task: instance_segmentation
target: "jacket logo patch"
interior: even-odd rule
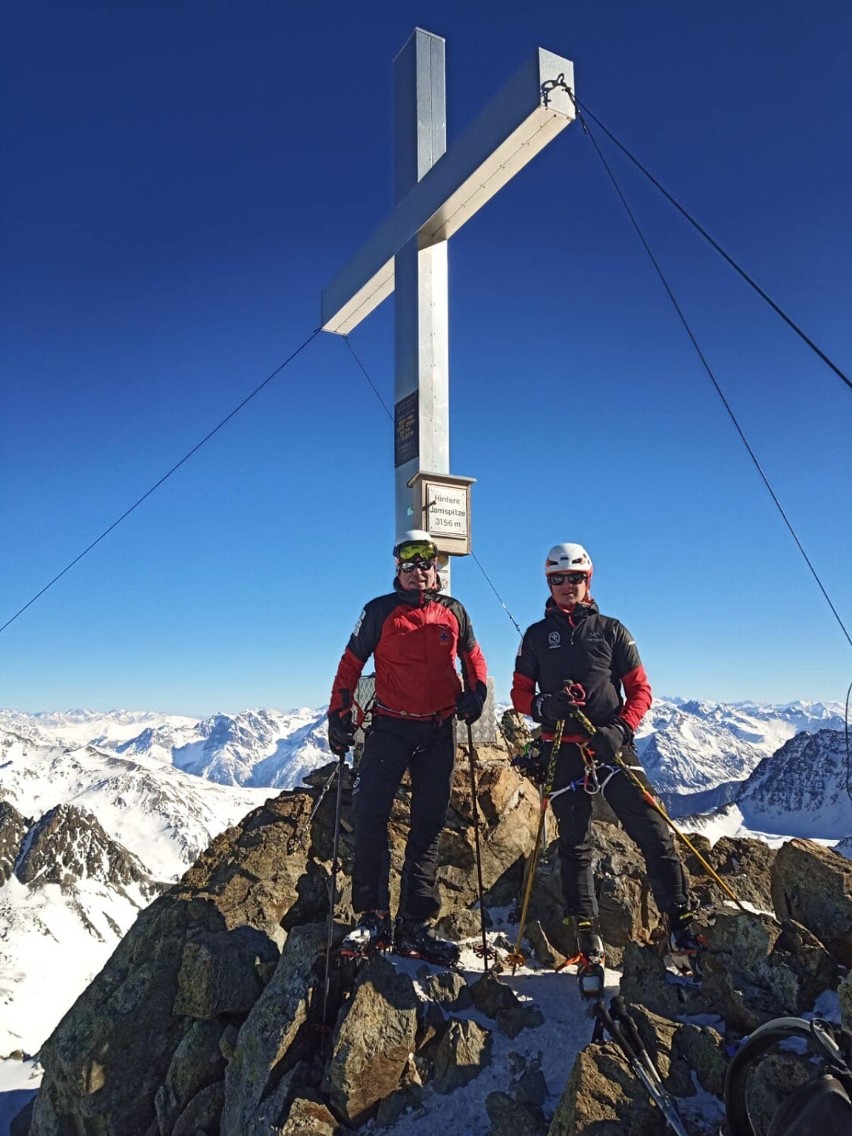
[[[551,631],[548,636],[548,646],[552,649],[561,647],[561,635],[559,631]]]
[[[439,638],[441,643],[446,643],[450,641],[450,637],[449,633],[446,629],[442,629]]]
[[[366,614],[365,609],[362,610],[358,618],[352,634],[356,637],[359,632]]]
[[[603,641],[604,637],[602,633],[598,632],[591,632],[586,637],[588,642],[598,642]]]

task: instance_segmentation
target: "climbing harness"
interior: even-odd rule
[[[628,777],[637,789],[642,797],[662,818],[669,827],[696,858],[708,874],[743,912],[748,911],[729,886],[719,875],[684,832],[671,819],[662,803],[656,799],[650,791],[640,780],[633,769],[616,753],[613,759],[618,766]],[[573,716],[591,740],[597,733],[597,729],[583,712],[579,705],[574,705]],[[588,746],[581,745],[581,750],[585,755],[592,752]]]

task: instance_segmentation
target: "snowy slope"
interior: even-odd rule
[[[774,755],[760,763],[737,795],[737,804],[747,828],[782,833],[792,836],[840,840],[852,837],[852,788],[850,784],[844,733],[839,730],[821,730],[815,734],[798,734],[783,745]]]
[[[184,871],[219,832],[240,819],[269,796],[268,790],[233,789],[190,775],[150,757],[134,761],[87,746],[71,750],[55,746],[39,731],[14,732],[0,728],[0,800],[7,802],[0,816],[0,989],[0,1057],[18,1049],[33,1052],[105,962],[140,911],[157,892],[152,880],[171,881]]]
[[[329,760],[324,709],[303,708],[284,712],[272,709],[250,709],[235,715],[218,714],[205,719],[143,711],[118,710],[102,713],[77,710],[60,713],[27,714],[0,710],[0,737],[4,732],[43,749],[77,750],[87,746],[146,765],[171,765],[206,780],[230,786],[293,788],[306,773]]]
[[[206,848],[213,836],[235,822],[270,795],[262,789],[232,789],[186,773],[147,755],[135,760],[111,754],[91,746],[70,750],[32,742],[19,734],[0,728],[0,795],[24,815],[36,819],[58,803],[74,803],[91,811],[111,836],[137,855],[155,879],[174,880]]]

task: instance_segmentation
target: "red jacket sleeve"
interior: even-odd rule
[[[619,716],[635,731],[652,703],[652,691],[643,665],[640,664],[621,678],[625,694],[625,703],[619,712]]]
[[[460,650],[460,656],[468,689],[475,690],[480,683],[487,689],[487,665],[478,643],[474,642],[472,648],[468,650]]]
[[[531,716],[533,700],[535,696],[536,682],[525,674],[515,671],[513,677],[513,682],[511,690],[511,699],[513,707],[518,711],[526,715]]]
[[[329,718],[332,714],[344,713],[351,708],[358,682],[366,660],[362,660],[347,646],[341,658],[333,684],[328,713]]]

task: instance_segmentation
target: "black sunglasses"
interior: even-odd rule
[[[407,574],[419,569],[424,571],[428,571],[434,567],[435,561],[426,559],[419,556],[414,562],[404,562],[399,565],[400,571]]]
[[[548,578],[549,583],[557,585],[561,585],[565,583],[576,585],[586,581],[588,576],[582,572],[575,572],[566,574],[558,573],[550,574]]]

